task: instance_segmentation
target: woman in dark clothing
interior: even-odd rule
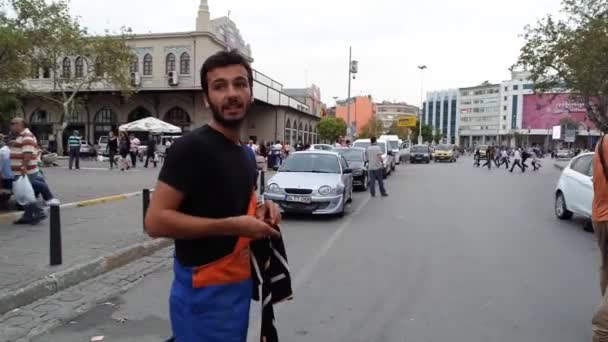
[[[156,146],[156,141],[152,135],[150,135],[147,144],[147,150],[146,155],[147,155],[144,167],[147,168],[148,166],[149,160],[152,159],[152,164],[153,162],[155,169],[157,166],[157,162],[155,158]]]
[[[107,146],[107,151],[109,156],[110,164],[110,170],[112,170],[115,165],[118,169],[118,165],[116,162],[115,158],[118,151],[118,140],[114,133],[115,132],[110,131],[109,136],[109,138]]]
[[[129,161],[127,157],[129,155],[130,149],[130,142],[129,138],[125,132],[121,132],[120,135],[119,148],[119,152],[122,160],[121,161],[121,171],[125,171],[125,167],[128,171],[130,169],[130,165]]]

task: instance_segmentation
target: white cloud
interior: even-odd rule
[[[404,100],[418,105],[420,97],[420,76],[417,65],[426,63],[425,90],[475,85],[485,80],[496,82],[509,78],[507,68],[515,62],[522,42],[520,36],[525,25],[532,23],[549,12],[554,13],[559,9],[560,0],[458,0],[397,1],[393,0],[362,1],[358,0],[310,0],[302,2],[278,0],[253,1],[241,0],[210,0],[209,4],[212,17],[224,16],[231,10],[231,17],[237,24],[245,40],[251,44],[255,60],[254,67],[283,83],[286,87],[303,87],[306,81],[320,85],[324,100],[331,104],[333,96],[346,97],[347,90],[348,46],[352,44],[354,58],[358,60],[360,72],[352,86],[352,94],[372,94],[376,100]],[[190,31],[194,29],[199,0],[176,0],[172,2],[156,0],[72,0],[73,13],[81,17],[82,24],[97,33],[123,26],[132,27],[136,33]]]

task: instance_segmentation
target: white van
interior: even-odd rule
[[[382,158],[384,170],[383,175],[384,179],[394,170],[395,166],[395,160],[394,155],[392,151],[388,149],[388,141],[378,139],[377,143],[383,153]],[[357,147],[367,149],[371,144],[371,139],[358,139],[353,143],[353,147]]]
[[[392,166],[392,170],[396,169],[395,168],[395,164],[400,164],[400,148],[399,137],[396,135],[381,135],[379,139],[377,140],[382,140],[387,141],[387,145],[390,151],[392,151],[394,159],[394,163]]]

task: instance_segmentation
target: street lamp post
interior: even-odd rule
[[[426,65],[421,65],[417,67],[421,70],[421,84],[420,93],[421,103],[419,111],[419,120],[418,118],[419,124],[419,129],[418,144],[422,144],[422,111],[424,107],[424,97],[423,93],[424,79],[424,70],[428,68],[427,67]]]
[[[349,61],[348,82],[347,105],[347,135],[348,139],[352,139],[352,134],[351,127],[352,129],[352,124],[350,120],[350,116],[351,88],[351,76],[353,80],[357,77],[355,76],[358,71],[358,61],[352,59],[352,47],[349,47]]]

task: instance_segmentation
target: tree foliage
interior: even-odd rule
[[[433,129],[431,125],[422,124],[422,134],[423,142],[429,143],[433,141]],[[420,133],[420,121],[417,121],[416,125],[413,129],[412,141],[413,140],[417,142],[418,136]]]
[[[384,127],[382,121],[372,116],[369,120],[361,129],[357,137],[363,139],[368,139],[374,136],[378,137],[384,133]]]
[[[540,20],[533,26],[526,26],[524,35],[525,44],[521,49],[521,53],[518,62],[513,68],[523,68],[531,72],[531,80],[535,82],[536,91],[545,92],[554,89],[561,89],[573,92],[574,100],[581,101],[586,104],[588,117],[603,131],[607,131],[608,127],[608,59],[608,0],[562,0],[562,15],[559,19],[550,15]]]
[[[411,129],[407,127],[399,127],[398,122],[399,121],[394,121],[389,129],[388,134],[395,135],[397,135],[400,139],[405,140],[411,135]],[[412,136],[410,139],[414,138]]]
[[[334,141],[338,138],[346,135],[346,122],[341,118],[336,117],[332,116],[327,116],[320,120],[317,126],[320,138],[323,140]]]

